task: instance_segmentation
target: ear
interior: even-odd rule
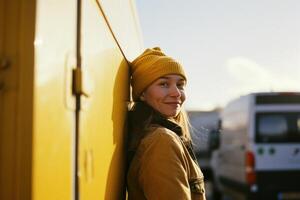
[[[143,92],[140,97],[141,102],[142,101],[145,101],[145,93]]]

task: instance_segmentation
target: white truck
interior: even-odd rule
[[[214,187],[227,199],[260,199],[264,200],[281,199],[300,199],[300,97],[300,93],[279,93],[272,92],[268,93],[253,93],[239,98],[229,103],[223,110],[220,115],[220,125],[221,133],[214,143],[219,145],[212,145],[213,152],[211,162],[213,170],[215,183]]]
[[[195,110],[187,112],[190,120],[191,126],[191,136],[192,138],[194,151],[198,162],[204,175],[205,180],[206,192],[206,200],[214,200],[214,194],[212,190],[213,189],[212,184],[213,186],[212,170],[210,164],[211,155],[212,153],[209,142],[212,135],[217,134],[218,128],[219,111],[220,110],[216,109],[211,111],[197,111]]]

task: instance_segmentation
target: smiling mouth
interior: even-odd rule
[[[180,107],[181,104],[178,102],[169,102],[165,104],[175,107]]]

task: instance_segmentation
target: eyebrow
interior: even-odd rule
[[[172,78],[169,77],[167,76],[163,76],[158,79],[164,79],[168,80]],[[185,81],[185,79],[181,77],[178,81]]]

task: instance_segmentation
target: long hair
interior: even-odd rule
[[[156,111],[150,106],[146,103],[141,101],[137,101],[139,102],[135,102],[129,112],[129,121],[128,125],[129,131],[129,151],[135,151],[138,146],[140,142],[149,132],[154,124],[152,123],[154,118],[164,118],[171,121],[175,123],[181,127],[183,136],[185,139],[190,141],[191,139],[189,128],[189,121],[185,111],[182,109],[177,116],[171,119],[166,118],[162,116],[159,112]]]
[[[180,125],[183,131],[184,137],[189,140],[191,140],[190,129],[191,125],[189,121],[189,119],[185,110],[183,109],[181,109],[181,110],[177,116],[175,117],[174,118],[175,122],[179,125]]]

